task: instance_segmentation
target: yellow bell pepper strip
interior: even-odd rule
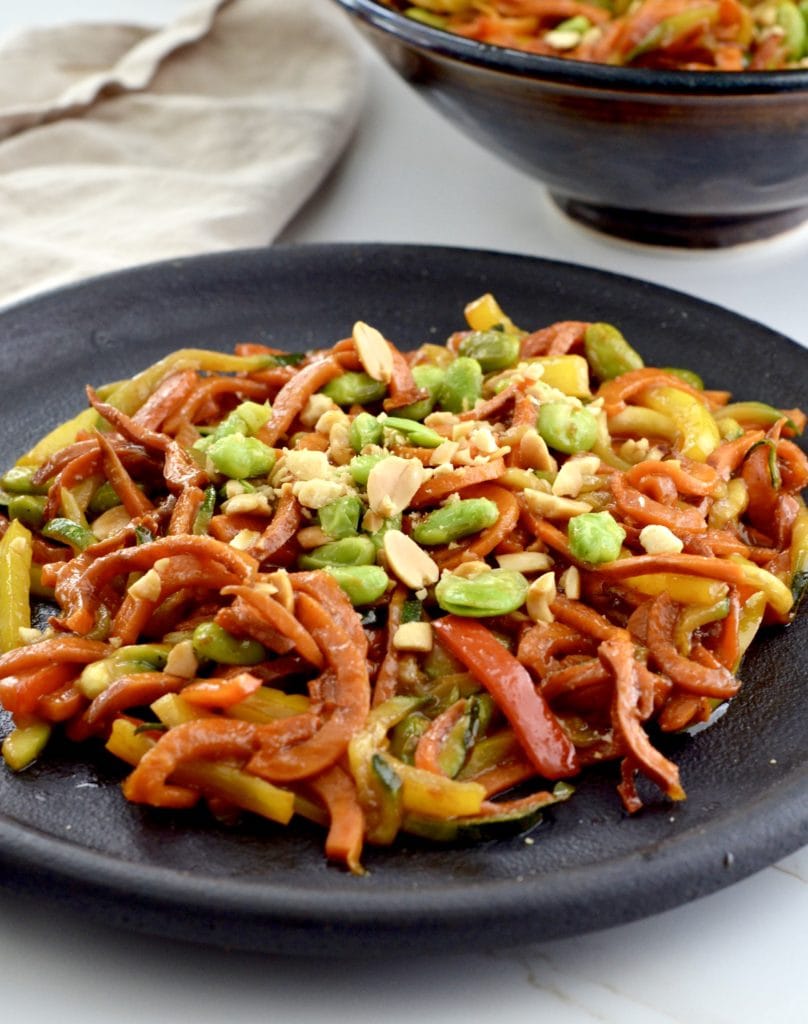
[[[546,702],[536,688],[526,668],[502,646],[491,631],[481,623],[450,614],[433,622],[433,627],[438,639],[486,688],[508,719],[527,755],[543,777],[553,779],[565,778],[575,774],[579,766],[574,746],[563,731]]]
[[[608,418],[608,426],[610,434],[617,438],[658,438],[674,442],[678,436],[678,432],[675,422],[671,417],[651,409],[639,406],[628,406],[621,411]]]
[[[208,796],[214,795],[225,799],[243,809],[282,824],[287,824],[294,813],[294,794],[249,774],[231,764],[198,761],[184,763],[177,768],[174,776],[178,783]],[[122,716],[113,722],[110,735],[106,743],[106,750],[135,767],[154,746],[155,742],[145,731],[138,731],[137,723]]]
[[[568,799],[574,791],[570,784],[558,781],[551,792],[543,791],[518,799],[499,802],[484,801],[479,814],[471,816],[442,820],[409,814],[404,817],[402,831],[433,841],[456,844],[463,843],[476,843],[504,838],[525,833],[541,822],[544,809],[551,805]]]
[[[386,767],[400,779],[402,808],[405,812],[414,813],[436,818],[454,818],[475,814],[479,812],[486,794],[483,786],[473,781],[459,781],[408,765],[386,752],[382,752],[374,756],[385,763]]]
[[[46,745],[51,733],[51,726],[46,722],[31,718],[14,728],[5,738],[2,744],[2,756],[7,766],[14,771],[21,771],[30,765],[39,755]]]
[[[711,607],[726,598],[728,588],[726,583],[714,580],[681,574],[661,572],[627,578],[624,582],[631,588],[649,596],[656,596],[662,593],[669,593],[677,603],[702,607]]]
[[[803,598],[808,590],[808,510],[803,504],[798,513],[792,529],[792,537],[790,549],[790,561],[791,587],[795,605]]]
[[[704,462],[707,458],[720,444],[722,439],[716,422],[712,415],[702,402],[691,393],[675,387],[663,387],[650,388],[640,397],[640,404],[669,417],[677,427],[677,446],[683,455],[696,461]]]
[[[84,410],[69,420],[59,425],[42,438],[26,453],[17,460],[16,467],[37,467],[46,461],[50,456],[64,448],[75,440],[79,433],[91,431],[97,429],[100,424],[100,418],[94,409],[90,408]]]
[[[662,388],[671,388],[684,391],[705,405],[709,402],[708,396],[702,391],[693,387],[674,373],[655,367],[642,367],[621,374],[609,380],[602,382],[594,397],[602,399],[605,412],[610,417],[626,408],[627,404],[651,389]]]
[[[165,377],[181,370],[192,369],[215,373],[243,373],[256,372],[278,365],[277,357],[267,354],[240,356],[208,350],[188,348],[175,351],[142,371],[130,379],[119,382],[101,389],[104,401],[127,415],[135,413]],[[80,432],[98,429],[102,420],[94,409],[90,408],[56,427],[16,462],[18,466],[37,466],[51,455],[72,442]]]
[[[558,355],[549,355],[533,358],[530,362],[543,368],[541,383],[558,390],[569,396],[580,398],[591,398],[591,393],[589,381],[589,367],[584,357],[576,354],[560,354]]]
[[[227,712],[229,716],[260,723],[307,713],[310,709],[311,700],[306,694],[291,694],[265,685],[242,701],[230,707]]]
[[[13,520],[0,541],[0,654],[20,646],[20,628],[30,628],[30,588],[33,541],[31,532],[19,521]]]
[[[193,705],[185,701],[179,693],[166,693],[154,700],[149,706],[160,722],[167,727],[172,728],[181,724],[209,716],[211,712],[205,709]]]
[[[767,428],[784,418],[786,427],[793,433],[800,434],[804,428],[804,415],[798,410],[781,410],[762,402],[754,401],[729,403],[714,413],[714,417],[719,423],[725,419],[733,419],[746,429],[758,427]]]
[[[732,671],[737,672],[745,654],[756,635],[763,621],[767,603],[765,594],[758,591],[741,604],[738,620],[738,645],[737,660]]]
[[[464,313],[467,324],[474,331],[484,331],[499,328],[508,333],[521,333],[510,318],[505,314],[492,294],[486,293],[465,306]]]
[[[793,606],[793,597],[787,585],[772,573],[736,555],[720,558],[707,557],[685,553],[676,554],[638,555],[598,566],[598,572],[604,577],[623,580],[631,576],[662,572],[674,572],[722,581],[747,590],[762,591],[774,612],[781,616],[787,616]]]
[[[681,655],[687,657],[691,650],[693,639],[693,633],[698,629],[710,623],[726,619],[730,612],[730,599],[726,597],[710,605],[685,605],[681,610],[674,629],[674,637],[676,648]],[[674,601],[681,604],[676,597],[670,594]]]

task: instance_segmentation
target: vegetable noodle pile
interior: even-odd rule
[[[326,857],[360,874],[364,845],[388,846],[402,833],[444,843],[488,839],[532,829],[548,805],[571,797],[572,779],[593,763],[615,761],[615,782],[626,811],[686,796],[677,766],[660,749],[659,736],[707,722],[738,690],[740,661],[761,625],[789,622],[808,579],[808,458],[791,438],[805,427],[805,414],[708,390],[692,371],[648,367],[613,324],[567,321],[525,332],[486,294],[465,307],[466,329],[406,354],[362,320],[331,348],[298,356],[256,344],[240,344],[234,354],[180,349],[129,380],[88,391],[89,407],[47,436],[1,478],[7,515],[0,520],[0,701],[14,722],[1,747],[7,767],[20,771],[39,757],[54,731],[77,743],[100,743],[122,762],[123,794],[133,803],[176,810],[201,804],[226,823],[248,812],[284,825],[298,815],[324,827]],[[31,619],[35,602],[50,602],[50,618]]]
[[[391,7],[416,20],[477,41],[543,55],[613,65],[662,69],[732,71],[793,69],[808,66],[808,1],[799,0],[577,0],[382,0]]]

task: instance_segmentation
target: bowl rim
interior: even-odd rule
[[[341,7],[369,25],[400,40],[415,49],[498,73],[577,87],[606,88],[629,92],[661,93],[675,95],[698,95],[731,96],[797,93],[808,90],[808,68],[776,71],[682,71],[619,67],[534,54],[464,38],[407,17],[375,0],[335,0]]]

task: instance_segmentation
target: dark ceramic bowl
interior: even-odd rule
[[[624,68],[551,58],[474,42],[408,19],[372,0],[337,0],[394,68],[456,125],[488,148],[545,183],[557,204],[572,216],[601,230],[640,241],[698,247],[730,245],[774,235],[808,218],[808,69],[779,72],[690,72]]]

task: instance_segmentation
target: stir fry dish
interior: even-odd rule
[[[542,55],[620,66],[705,71],[783,70],[808,66],[808,2],[801,0],[578,0],[381,0],[411,18],[473,40]]]
[[[190,349],[176,351],[129,380],[87,391],[88,407],[40,441],[3,475],[0,563],[0,697],[7,723],[2,751],[8,769],[22,771],[40,756],[54,732],[70,743],[104,746],[120,765],[123,793],[134,804],[180,811],[198,804],[224,823],[252,813],[284,826],[298,816],[323,826],[327,858],[361,874],[364,847],[391,845],[400,834],[453,844],[521,834],[536,825],[547,806],[569,798],[586,767],[614,761],[614,781],[626,812],[686,796],[678,767],[663,751],[664,737],[709,721],[738,691],[741,659],[761,626],[788,624],[808,580],[808,459],[796,442],[806,415],[710,390],[690,370],[649,367],[613,324],[567,320],[526,332],[487,293],[466,306],[464,330],[406,353],[363,320],[330,348],[299,355],[243,343],[232,354]]]

